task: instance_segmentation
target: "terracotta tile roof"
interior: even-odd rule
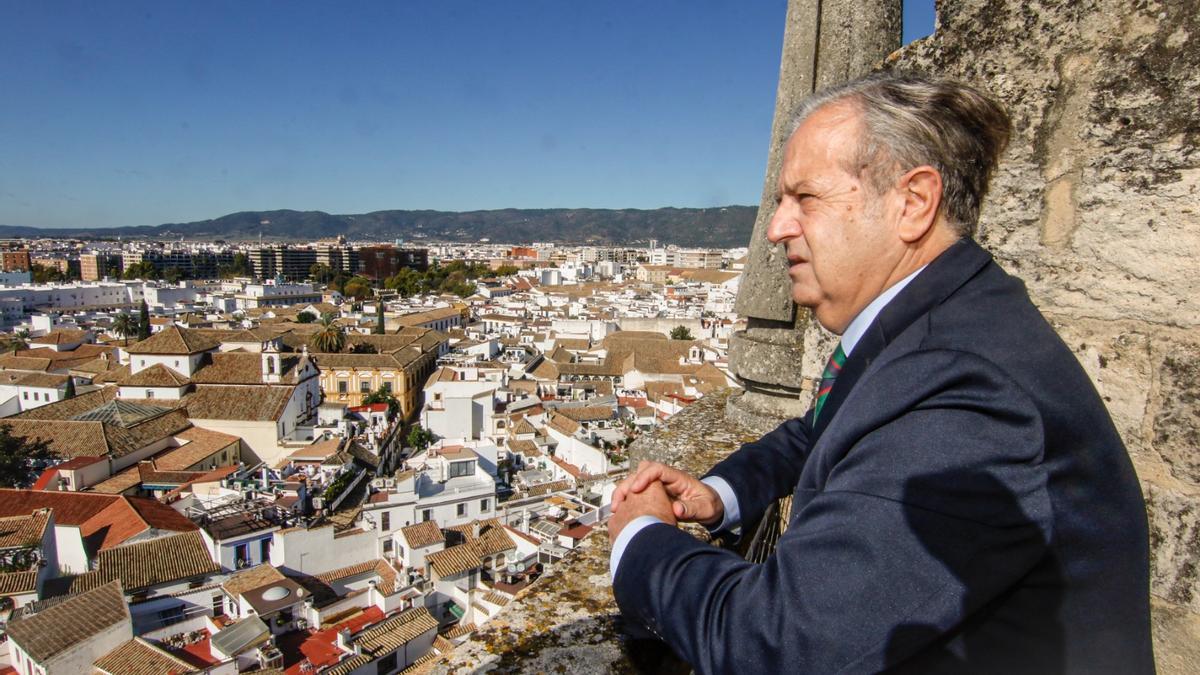
[[[9,638],[18,644],[35,661],[44,662],[67,649],[119,624],[130,622],[130,616],[120,583],[115,581],[87,592],[75,595],[29,616],[23,616],[8,623],[7,629]],[[132,638],[132,631],[130,627],[129,634]]]
[[[519,454],[529,457],[539,457],[543,454],[538,448],[536,444],[532,441],[526,440],[510,440],[506,443],[511,452]]]
[[[287,578],[270,564],[261,564],[237,573],[226,580],[222,585],[222,589],[232,596],[238,596],[255,589],[266,585],[281,582]]]
[[[120,546],[100,551],[97,555],[97,570],[70,578],[68,592],[72,593],[89,590],[118,579],[128,593],[158,585],[221,573],[221,567],[213,562],[201,534],[197,531],[193,531]]]
[[[141,341],[132,344],[124,349],[129,354],[168,355],[188,355],[215,349],[220,345],[198,330],[182,328],[173,325],[162,330]]]
[[[165,450],[154,458],[155,464],[158,469],[166,471],[177,471],[186,470],[213,455],[231,446],[239,444],[240,438],[236,436],[198,427],[193,427],[175,435],[176,439],[187,442],[177,448]]]
[[[443,633],[444,637],[451,639],[456,639],[471,634],[478,630],[478,626],[472,622],[462,624],[458,624]]]
[[[94,663],[96,669],[110,675],[162,675],[172,673],[188,673],[196,670],[195,666],[178,658],[140,638],[136,638],[122,644]]]
[[[497,519],[493,518],[461,525],[453,526],[446,529],[459,533],[463,537],[466,543],[474,547],[476,552],[480,556],[491,556],[501,552],[515,549],[516,545]],[[477,523],[480,529],[479,537],[473,536],[473,530]]]
[[[46,357],[35,357],[12,355],[8,355],[0,356],[0,369],[7,370],[38,371],[46,371],[52,367],[52,360]],[[44,350],[48,352],[53,350]]]
[[[120,544],[132,537],[150,530],[177,532],[189,532],[197,529],[195,524],[168,506],[151,499],[76,492],[53,492],[26,490],[0,489],[0,517],[25,514],[33,509],[48,508],[53,510],[56,524],[79,526],[83,536],[95,550],[103,550]]]
[[[453,307],[448,307],[412,313],[400,316],[397,320],[400,326],[417,326],[423,323],[461,316],[463,310]]]
[[[116,366],[107,371],[100,373],[93,377],[92,384],[99,385],[110,384],[114,384],[129,373],[131,369],[129,364]]]
[[[444,578],[483,566],[482,560],[479,554],[473,546],[467,544],[463,544],[427,554],[425,560],[431,565],[434,572],[440,577]]]
[[[522,418],[517,424],[510,428],[510,433],[515,434],[532,434],[536,433],[536,428],[527,420],[529,419]]]
[[[89,491],[95,493],[110,495],[119,495],[141,484],[141,479],[139,470],[137,466],[131,466],[121,471],[105,480],[90,487]]]
[[[430,520],[403,528],[401,528],[401,532],[410,548],[420,548],[436,544],[445,542],[445,537],[441,530],[437,525],[435,521]]]
[[[401,370],[404,366],[391,354],[354,354],[332,353],[313,353],[311,356],[321,369],[367,370],[371,371],[384,369],[391,370]]]
[[[549,416],[548,426],[565,435],[569,436],[573,436],[581,427],[579,423],[567,417],[556,412],[551,412]]]
[[[70,329],[55,329],[45,335],[34,338],[30,340],[31,343],[44,344],[67,344],[84,341],[88,338],[89,332],[84,330]]]
[[[96,358],[71,368],[72,373],[78,373],[95,375],[112,370],[120,366],[115,360],[106,358]]]
[[[565,461],[558,457],[553,455],[550,456],[551,461],[561,468],[574,478],[579,479],[584,475],[581,469],[575,465]]]
[[[614,408],[607,406],[588,406],[586,407],[566,407],[558,408],[554,411],[561,415],[578,422],[608,420],[615,418],[616,414]]]
[[[529,495],[533,496],[566,490],[571,487],[571,483],[566,480],[559,480],[535,486],[529,489]]]
[[[154,364],[135,373],[123,377],[116,382],[120,386],[147,387],[182,387],[190,384],[189,378],[162,364]]]
[[[184,403],[191,418],[251,421],[277,421],[282,414],[295,388],[294,386],[237,386],[203,385],[187,396]]]
[[[0,549],[34,547],[40,547],[45,531],[50,519],[50,509],[38,509],[29,514],[22,516],[16,516],[0,517]]]
[[[29,373],[15,382],[16,386],[56,389],[65,386],[69,376],[64,374],[42,373]]]
[[[368,561],[336,569],[317,575],[317,579],[327,584],[344,579],[363,574],[374,569],[376,560],[368,560]]]
[[[511,598],[503,594],[492,591],[483,596],[484,601],[500,606],[504,606],[508,604]]]
[[[355,635],[352,641],[364,651],[323,671],[323,675],[346,675],[389,654],[428,631],[436,631],[437,622],[424,606],[407,610],[393,617],[368,628]]]
[[[200,367],[192,376],[192,381],[199,384],[255,385],[264,383],[262,375],[262,356],[257,353],[235,352],[212,353],[210,361]],[[285,356],[280,359],[280,383],[293,384],[298,383],[298,373],[304,357],[300,356]]]

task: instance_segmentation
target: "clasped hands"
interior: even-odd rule
[[[696,522],[711,527],[720,523],[724,517],[724,505],[714,489],[691,475],[658,462],[641,461],[635,472],[623,480],[617,487],[612,496],[612,514],[608,529],[611,542],[615,541],[623,528],[632,520],[643,515],[653,516],[673,526],[680,522]]]

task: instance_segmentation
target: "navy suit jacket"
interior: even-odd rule
[[[793,496],[790,519],[773,555],[764,564],[751,563],[665,524],[650,525],[629,541],[614,581],[614,591],[623,615],[648,627],[700,673],[1000,672],[1153,673],[1150,631],[1148,537],[1144,501],[1128,455],[1100,398],[1074,356],[1030,301],[1022,283],[1006,274],[973,240],[961,240],[936,259],[883,310],[848,358],[815,429],[811,412],[744,446],[712,469],[736,494],[744,523],[753,524],[778,497]]]

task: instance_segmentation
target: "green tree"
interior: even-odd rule
[[[56,267],[45,266],[34,262],[31,266],[31,280],[35,283],[54,283],[61,282],[66,280],[66,276],[61,270]]]
[[[325,313],[320,320],[321,329],[313,335],[310,341],[310,345],[316,352],[327,353],[340,353],[346,344],[346,335],[344,329],[337,324],[332,313]]]
[[[353,298],[360,301],[372,295],[371,283],[368,279],[358,276],[356,276],[346,281],[341,291],[344,296]]]
[[[138,325],[131,315],[123,311],[115,317],[112,327],[114,333],[124,338],[124,343],[127,347],[129,341],[129,337],[138,334]]]
[[[14,332],[9,344],[14,353],[23,350],[28,349],[30,345],[29,342],[31,335],[27,329],[19,329]]]
[[[128,280],[145,279],[160,279],[160,275],[154,265],[148,261],[144,260],[126,267],[123,277]]]
[[[183,273],[179,268],[172,266],[165,269],[163,273],[163,278],[167,283],[175,284],[183,278]]]
[[[519,270],[516,266],[508,265],[502,265],[495,270],[495,275],[500,277],[516,275]]]
[[[76,393],[76,389],[73,377],[68,376],[63,396],[64,399],[69,399],[75,397]]]
[[[362,404],[367,405],[377,403],[386,403],[388,406],[388,414],[389,418],[393,417],[399,412],[400,408],[399,402],[392,393],[383,387],[380,388],[370,393],[362,399]]]
[[[694,339],[690,331],[686,326],[678,325],[670,331],[670,339],[675,340],[692,340]]]
[[[26,488],[31,486],[45,466],[57,458],[57,453],[50,449],[48,442],[43,440],[33,440],[11,433],[9,426],[0,426],[0,486],[12,488]]]
[[[315,263],[310,266],[309,273],[313,280],[318,283],[327,284],[335,277],[334,272],[327,264],[321,263]]]
[[[380,352],[375,345],[368,342],[356,342],[351,347],[351,353],[360,354],[376,354]]]
[[[151,335],[150,320],[148,306],[145,300],[142,300],[139,308],[139,317],[137,329],[137,336],[139,341],[147,339]]]
[[[296,317],[296,322],[303,324],[311,323],[317,320],[318,317],[312,312],[308,311],[300,311]]]
[[[415,448],[419,452],[428,448],[438,438],[435,434],[416,423],[410,430],[406,438],[406,444],[411,447]]]
[[[381,300],[376,303],[376,323],[373,332],[374,334],[381,335],[385,334],[385,325],[384,304]]]

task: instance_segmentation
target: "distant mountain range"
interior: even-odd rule
[[[493,243],[549,242],[612,245],[643,243],[651,239],[683,246],[728,248],[748,245],[758,207],[736,205],[711,208],[663,208],[650,210],[628,209],[512,209],[460,212],[392,210],[350,215],[335,215],[317,211],[274,210],[238,212],[210,220],[137,227],[60,229],[0,225],[1,238],[128,238],[244,241],[249,240],[312,240],[344,235],[351,240],[387,240],[401,238],[410,243],[425,241],[467,242],[487,239]]]

